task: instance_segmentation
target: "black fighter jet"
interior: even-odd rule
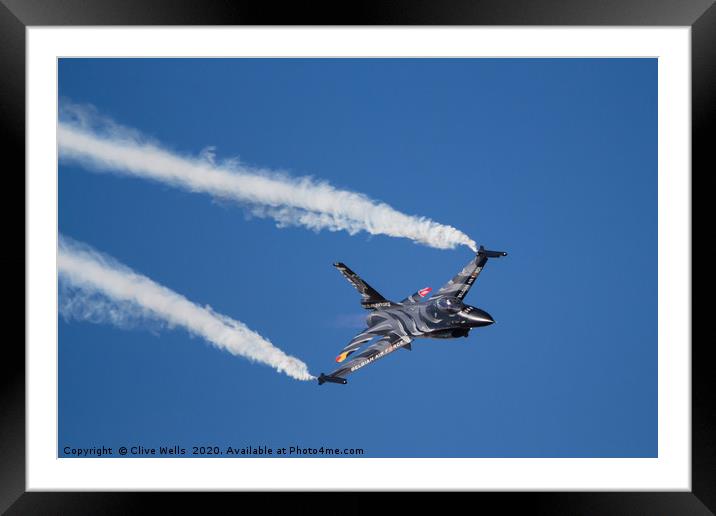
[[[487,251],[481,245],[476,255],[456,276],[429,298],[425,299],[432,289],[428,288],[420,290],[398,303],[386,299],[343,263],[333,264],[362,296],[361,306],[371,311],[366,320],[368,327],[352,339],[335,360],[343,365],[329,375],[321,374],[318,380],[319,386],[326,382],[347,384],[346,376],[400,348],[411,350],[411,342],[416,338],[438,338],[442,339],[467,337],[472,328],[486,326],[494,323],[494,319],[484,310],[462,303],[464,298],[489,259],[507,256],[507,252]],[[377,339],[352,359],[344,363],[347,357],[375,338]]]

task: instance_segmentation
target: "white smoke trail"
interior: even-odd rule
[[[96,322],[109,322],[121,327],[140,321],[153,321],[173,327],[178,326],[231,353],[265,364],[298,380],[310,380],[314,378],[308,371],[307,365],[298,359],[286,354],[260,335],[252,331],[242,323],[217,313],[209,307],[198,306],[179,294],[150,280],[89,247],[60,236],[58,258],[58,268],[61,287],[60,311],[63,316]]]
[[[451,249],[459,245],[465,245],[476,251],[475,242],[456,228],[438,223],[428,218],[407,215],[382,202],[377,202],[360,193],[338,189],[325,182],[306,177],[293,178],[283,174],[250,168],[235,162],[216,163],[213,149],[209,148],[198,157],[181,156],[143,138],[137,131],[126,129],[83,108],[65,102],[62,107],[58,129],[58,144],[61,158],[78,162],[95,170],[108,171],[146,178],[189,190],[232,200],[248,205],[252,213],[258,216],[274,218],[279,226],[296,225],[316,230],[346,231],[351,235],[361,231],[371,234],[406,238],[435,248]]]

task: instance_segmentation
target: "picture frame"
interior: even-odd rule
[[[696,169],[714,169],[708,135],[714,123],[715,94],[713,88],[716,66],[716,8],[710,1],[664,2],[656,8],[648,2],[631,0],[607,6],[582,1],[500,2],[456,2],[429,6],[407,2],[392,3],[389,7],[377,4],[363,5],[351,14],[342,14],[338,9],[314,4],[307,10],[295,6],[287,11],[273,12],[265,5],[177,2],[139,2],[95,1],[88,5],[77,0],[66,2],[3,0],[0,10],[0,52],[2,67],[2,128],[9,151],[15,155],[18,166],[24,169],[25,99],[25,29],[32,26],[95,25],[500,25],[548,25],[571,26],[596,25],[690,26],[692,33],[692,179]],[[470,496],[489,497],[503,508],[529,507],[529,512],[551,514],[708,514],[716,511],[716,426],[714,420],[714,394],[710,387],[709,361],[705,359],[707,343],[692,338],[692,492],[596,493],[475,493]],[[163,504],[177,503],[167,496],[131,493],[49,493],[27,492],[25,488],[25,349],[8,341],[2,397],[4,419],[0,429],[1,458],[0,509],[17,514],[51,513],[58,507],[72,514],[125,513],[146,502],[148,497],[161,496]],[[345,503],[358,502],[358,492],[347,496]]]

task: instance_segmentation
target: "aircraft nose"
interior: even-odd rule
[[[460,314],[469,321],[470,326],[478,327],[491,325],[495,322],[491,315],[485,311],[478,308],[473,307],[469,307]]]

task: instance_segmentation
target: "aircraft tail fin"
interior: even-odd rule
[[[386,299],[349,268],[344,263],[334,263],[334,265],[349,282],[354,286],[361,296],[361,305],[367,309],[373,309],[391,306],[393,303]]]

